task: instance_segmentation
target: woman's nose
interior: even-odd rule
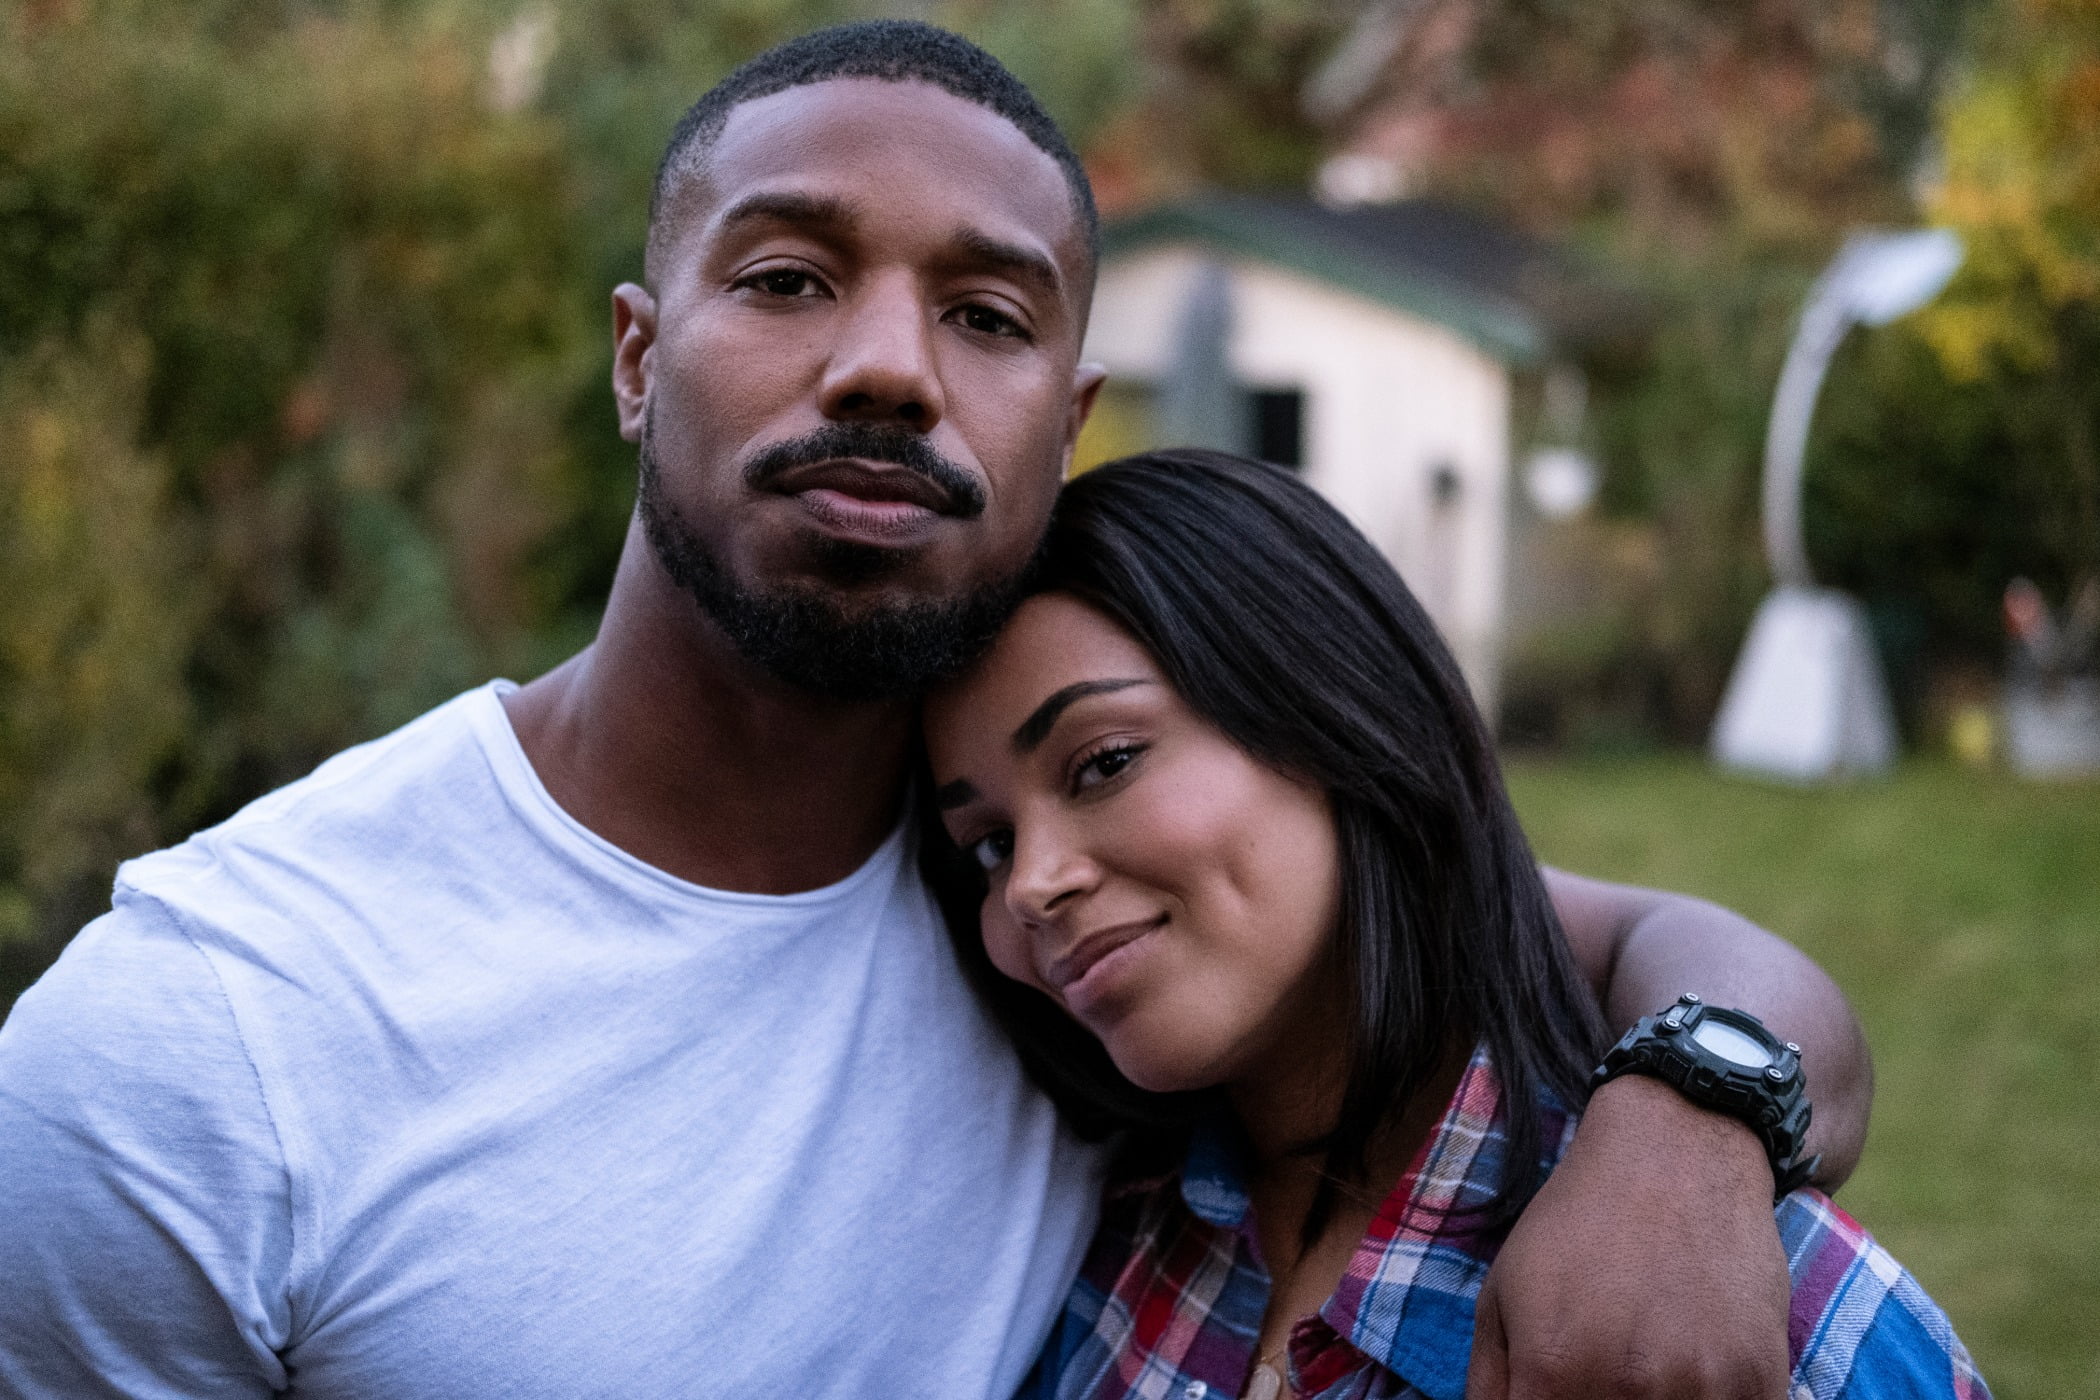
[[[1099,869],[1080,845],[1054,823],[1042,825],[1033,830],[1018,827],[1005,890],[1006,906],[1025,926],[1053,923],[1098,882]]]

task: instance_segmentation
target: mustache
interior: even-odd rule
[[[841,458],[887,462],[918,475],[938,488],[950,503],[949,513],[964,520],[978,518],[986,507],[985,491],[976,476],[939,453],[921,436],[908,430],[888,429],[860,423],[832,423],[800,436],[772,444],[752,457],[741,471],[744,484],[755,490],[767,490],[781,475],[795,468]]]

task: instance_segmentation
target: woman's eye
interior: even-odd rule
[[[1123,745],[1104,749],[1084,760],[1075,772],[1074,781],[1075,791],[1097,786],[1114,778],[1127,769],[1135,761],[1142,748],[1136,745]]]
[[[1025,331],[1015,319],[986,305],[973,303],[959,308],[957,320],[968,329],[993,336],[1025,338]]]
[[[988,873],[994,872],[1011,858],[1013,847],[1013,838],[1011,830],[1000,830],[980,838],[967,847],[967,853]]]

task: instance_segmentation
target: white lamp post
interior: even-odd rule
[[[1767,437],[1763,487],[1764,544],[1778,584],[1761,605],[1723,700],[1712,738],[1713,753],[1723,766],[1800,781],[1885,768],[1895,756],[1895,733],[1889,702],[1861,605],[1840,591],[1815,586],[1808,566],[1801,521],[1804,454],[1813,407],[1832,355],[1853,324],[1881,325],[1917,309],[1939,293],[1962,261],[1962,245],[1951,231],[1931,230],[1899,233],[1863,232],[1852,236],[1812,288],[1777,385]]]

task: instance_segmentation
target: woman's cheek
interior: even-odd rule
[[[995,891],[987,896],[980,908],[980,931],[987,954],[996,969],[1010,979],[1033,985],[1038,985],[1025,937],[1013,916]]]

